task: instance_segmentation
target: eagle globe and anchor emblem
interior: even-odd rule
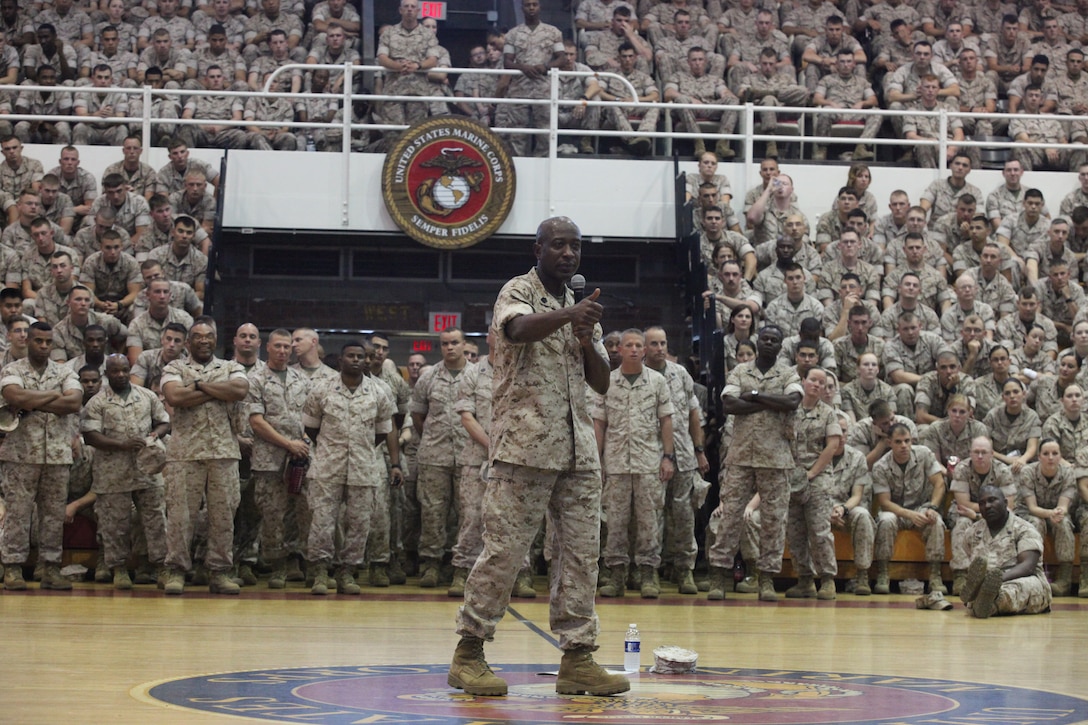
[[[470,246],[493,234],[504,222],[512,206],[516,188],[515,169],[504,143],[486,127],[469,119],[446,116],[428,119],[406,130],[387,155],[383,169],[383,197],[388,211],[396,224],[409,236],[426,245],[446,249],[455,249]]]

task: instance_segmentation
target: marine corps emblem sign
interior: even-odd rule
[[[386,208],[397,225],[409,236],[425,245],[442,249],[455,249],[468,247],[492,235],[504,222],[512,206],[516,189],[515,168],[502,141],[485,126],[466,118],[444,116],[425,120],[407,129],[388,153],[383,167],[382,190]]]

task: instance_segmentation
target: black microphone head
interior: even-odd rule
[[[586,284],[586,280],[584,276],[580,274],[576,274],[571,277],[569,284],[570,288],[577,293],[584,291]]]

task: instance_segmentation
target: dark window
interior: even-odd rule
[[[252,251],[253,276],[296,277],[316,277],[341,278],[341,253],[339,249],[266,247],[255,247]]]

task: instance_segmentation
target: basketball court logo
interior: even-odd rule
[[[473,697],[446,685],[447,664],[435,665],[372,665],[278,669],[223,673],[148,683],[132,689],[133,696],[146,702],[268,722],[303,722],[342,725],[361,723],[448,725],[616,724],[671,725],[706,723],[737,725],[1072,725],[1088,719],[1088,700],[1078,697],[1003,685],[887,675],[736,668],[703,668],[689,675],[642,675],[632,681],[632,691],[616,697],[560,696],[555,693],[555,678],[541,673],[554,665],[493,665],[496,672],[511,684],[508,697]]]
[[[470,246],[494,234],[506,219],[512,206],[516,189],[515,168],[502,141],[485,126],[467,118],[444,116],[426,120],[406,130],[388,154],[383,167],[382,188],[386,208],[396,224],[409,236],[426,245],[443,249],[456,249]]]

